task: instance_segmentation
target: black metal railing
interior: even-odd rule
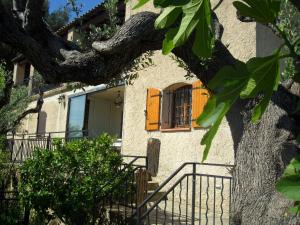
[[[17,163],[21,163],[26,159],[31,157],[35,148],[54,149],[53,140],[60,139],[63,143],[69,141],[77,140],[83,138],[92,138],[88,136],[89,132],[88,130],[81,130],[79,131],[73,131],[65,132],[67,131],[59,132],[38,133],[18,134],[12,134],[8,135],[7,140],[7,151],[9,151],[11,155],[11,161]],[[82,134],[78,136],[74,135],[70,138],[70,134],[78,134]]]
[[[134,156],[124,155],[123,158],[131,158],[130,163],[123,163],[121,171],[112,179],[116,180],[120,179],[111,190],[111,193],[103,197],[103,203],[102,201],[103,208],[105,208],[109,217],[110,224],[132,224],[132,219],[136,212],[138,203],[137,200],[137,195],[140,187],[136,183],[136,175],[139,171],[144,169],[147,170],[147,156]],[[107,184],[102,187],[104,189],[107,185],[111,185],[112,182],[107,182]],[[145,164],[141,164],[140,161],[144,161]],[[115,190],[119,191],[116,194]]]
[[[230,224],[230,213],[232,178],[229,171],[234,167],[231,165],[200,163],[194,163],[185,163],[180,167],[167,179],[150,195],[137,208],[136,216],[136,225],[145,224],[196,224],[203,225],[211,224],[215,225],[224,224]]]
[[[75,136],[75,134],[81,134],[76,138],[88,137],[90,132],[89,130],[73,130],[71,131],[63,131],[51,132],[47,132],[25,133],[8,133],[7,138],[10,139],[20,139],[38,138],[67,138],[70,136]]]

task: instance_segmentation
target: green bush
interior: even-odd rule
[[[122,187],[121,182],[127,176],[121,172],[120,168],[122,163],[122,159],[119,153],[112,147],[113,139],[105,134],[94,140],[82,139],[69,142],[63,144],[58,139],[55,144],[55,150],[36,149],[32,159],[27,160],[21,168],[21,178],[20,195],[29,208],[34,209],[35,213],[38,217],[43,218],[47,221],[54,218],[58,218],[66,224],[78,224],[82,225],[89,224],[104,224],[106,219],[103,203],[107,196],[111,199],[120,197],[119,192]]]

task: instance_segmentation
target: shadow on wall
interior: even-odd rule
[[[40,111],[38,117],[38,121],[37,132],[38,134],[42,134],[46,132],[46,128],[47,114],[45,111]]]
[[[279,47],[280,47],[283,42],[283,41],[272,32],[271,29],[263,25],[259,24],[257,24],[256,27],[256,55],[259,57],[263,57],[271,54]]]

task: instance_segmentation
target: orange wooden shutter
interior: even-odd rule
[[[159,130],[160,122],[160,108],[161,94],[160,90],[154,88],[150,88],[147,90],[147,94],[146,113],[146,130],[148,131],[152,131]]]
[[[195,127],[200,127],[196,122],[197,119],[201,114],[202,113],[207,102],[209,97],[209,91],[205,88],[200,80],[195,82],[194,82],[192,86],[192,127],[197,128]]]

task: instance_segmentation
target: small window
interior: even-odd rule
[[[191,121],[191,90],[192,90],[191,86],[185,86],[175,90],[173,94],[173,103],[174,101],[173,108],[173,112],[172,127],[176,128],[179,127],[190,127]]]
[[[162,113],[162,129],[183,128],[190,128],[191,124],[192,101],[192,85],[178,84],[170,87],[164,90],[163,94]]]

